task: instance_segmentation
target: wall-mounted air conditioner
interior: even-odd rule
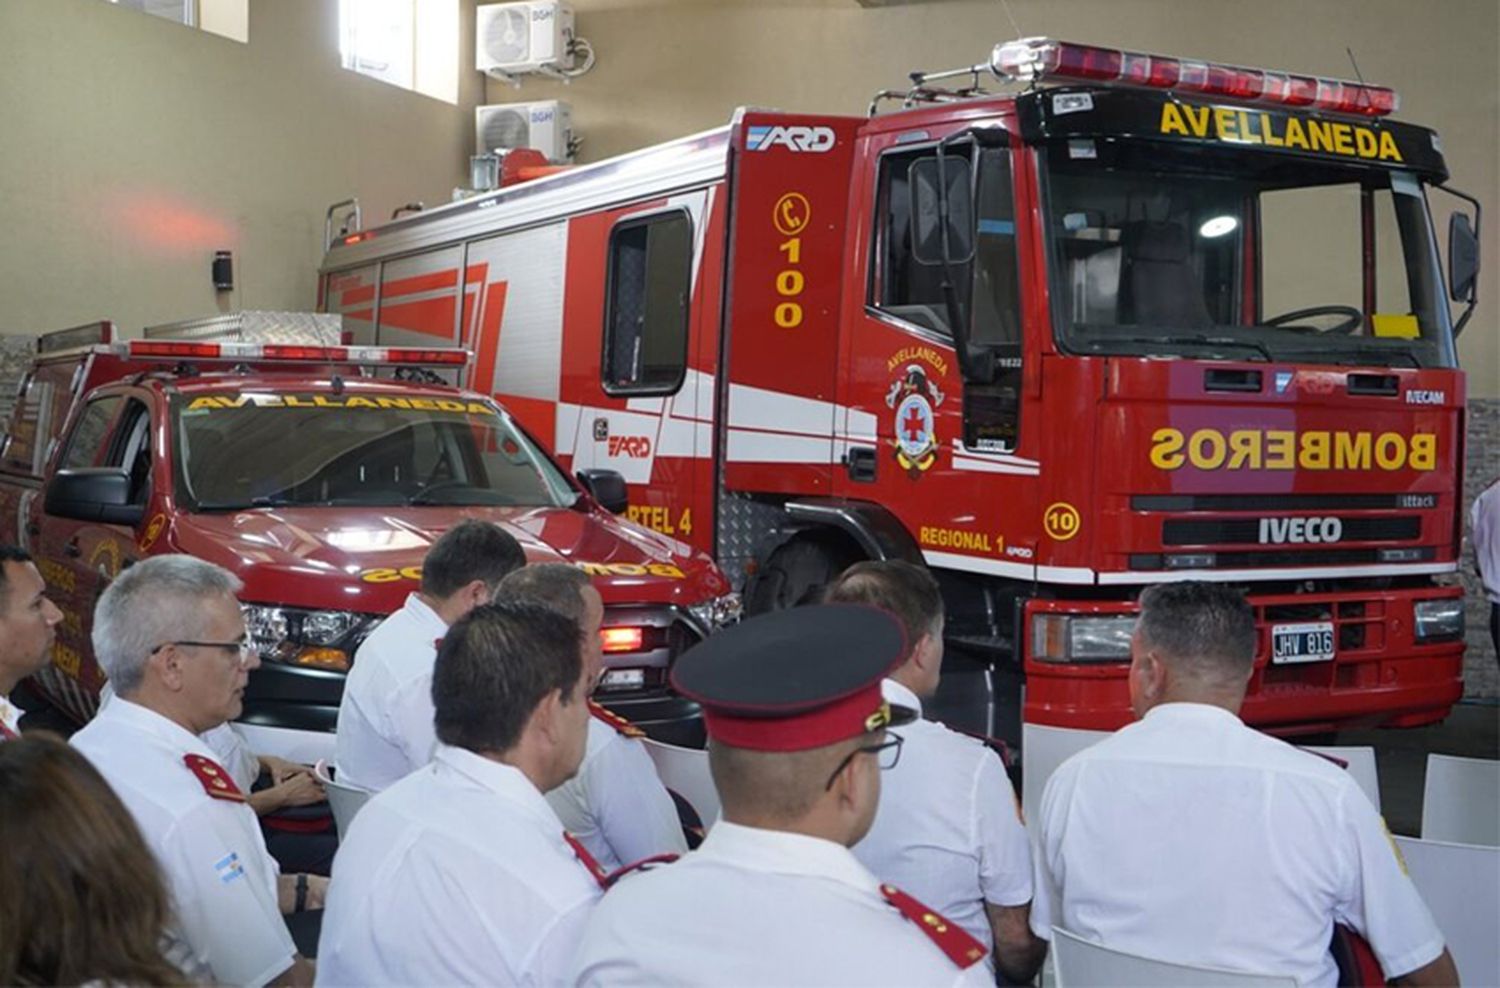
[[[481,71],[507,77],[530,72],[540,72],[557,75],[573,70],[575,59],[572,43],[574,38],[574,13],[571,5],[555,0],[533,0],[477,6],[476,45],[476,66]]]
[[[534,148],[554,163],[570,162],[576,146],[571,124],[571,108],[568,103],[556,100],[540,101],[485,105],[476,108],[476,153],[486,153],[497,149]]]

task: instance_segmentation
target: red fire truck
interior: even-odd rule
[[[78,723],[92,716],[103,681],[89,639],[97,597],[121,568],[149,555],[182,551],[223,565],[241,578],[248,632],[263,661],[247,685],[243,726],[254,750],[307,759],[332,755],[332,736],[345,675],[355,650],[376,623],[418,588],[426,548],[458,520],[481,517],[501,525],[519,541],[530,561],[570,562],[590,573],[605,602],[606,671],[598,698],[635,720],[671,731],[693,707],[667,691],[665,677],[671,658],[738,612],[738,600],[710,559],[686,544],[617,518],[625,496],[624,481],[604,470],[570,478],[493,399],[448,386],[435,377],[463,366],[470,354],[455,348],[339,346],[338,317],[295,313],[244,313],[159,329],[154,338],[116,341],[113,324],[101,323],[41,336],[37,360],[25,376],[0,457],[0,539],[29,549],[64,615],[50,664],[35,680],[47,700]]]
[[[1232,582],[1250,593],[1262,634],[1245,717],[1284,735],[1441,720],[1461,693],[1462,592],[1440,578],[1458,565],[1465,394],[1453,339],[1474,306],[1478,204],[1468,197],[1450,222],[1447,291],[1427,196],[1448,178],[1436,133],[1388,119],[1398,97],[1383,87],[1035,39],[998,45],[986,64],[915,78],[900,111],[856,117],[741,110],[728,127],[501,189],[332,241],[321,270],[320,308],[341,314],[358,339],[385,344],[472,346],[478,355],[467,386],[497,397],[572,469],[611,467],[629,481],[629,517],[713,554],[757,610],[794,604],[858,558],[924,561],[943,583],[950,641],[992,657],[961,685],[978,727],[1001,735],[1006,691],[1023,682],[1027,744],[1053,731],[1108,731],[1130,720],[1125,673],[1135,594],[1150,582],[1187,578]],[[985,94],[980,78],[1017,84],[1009,94]]]

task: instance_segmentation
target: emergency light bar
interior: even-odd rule
[[[203,342],[138,339],[127,341],[127,355],[134,359],[177,359],[202,361],[304,363],[371,365],[440,366],[464,366],[471,358],[468,350],[457,348],[421,348],[365,346],[327,346],[231,342],[211,343]]]
[[[1240,101],[1374,117],[1387,115],[1399,109],[1399,96],[1393,89],[1360,83],[1091,46],[1042,38],[1030,38],[999,44],[991,53],[990,70],[1003,78],[1028,83],[1062,80],[1074,80],[1172,90]]]

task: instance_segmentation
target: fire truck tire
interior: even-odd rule
[[[814,601],[823,587],[847,567],[862,558],[853,546],[836,538],[799,537],[775,549],[757,576],[746,603],[747,612],[752,615],[796,606]]]

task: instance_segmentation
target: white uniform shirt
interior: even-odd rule
[[[96,767],[125,804],[159,862],[171,892],[179,930],[218,984],[261,986],[293,965],[295,947],[278,907],[278,867],[267,851],[255,814],[246,803],[213,798],[182,759],[187,753],[214,759],[214,752],[197,736],[153,711],[116,696],[70,742]]]
[[[594,716],[589,719],[586,753],[577,775],[545,796],[567,830],[582,843],[607,873],[654,855],[669,853],[686,854],[687,846],[677,811],[642,744]]]
[[[882,773],[880,806],[869,834],[853,848],[854,855],[880,879],[896,886],[960,925],[989,949],[994,937],[984,905],[1022,906],[1032,899],[1032,868],[1029,839],[1018,815],[1014,790],[998,756],[983,743],[928,720],[920,719],[893,730],[905,739],[897,766]],[[912,691],[891,679],[883,684],[885,700],[922,712],[920,701]]]
[[[601,893],[597,881],[565,842],[563,826],[532,783],[517,769],[457,748],[440,745],[432,763],[369,801],[361,810],[335,859],[319,946],[317,982],[325,985],[436,984],[545,985],[561,983],[574,956],[586,917]]]
[[[1338,973],[1329,949],[1334,922],[1350,926],[1368,940],[1388,977],[1402,976],[1438,958],[1444,941],[1400,861],[1381,818],[1350,774],[1323,759],[1245,726],[1236,716],[1218,707],[1187,703],[1158,704],[1142,719],[1065,761],[1048,781],[1037,817],[1037,879],[1031,926],[1047,939],[1054,924],[1106,946],[1176,962],[1295,977],[1301,986],[1335,985]]]
[[[1475,499],[1471,509],[1471,535],[1486,594],[1492,603],[1500,604],[1500,481],[1495,481]]]
[[[700,847],[677,862],[625,878],[609,891],[589,921],[574,971],[582,986],[752,985],[993,985],[991,971],[981,962],[962,969],[881,896],[878,882],[845,847],[820,838],[737,825],[720,819]]]
[[[20,728],[19,724],[22,714],[20,710],[8,701],[8,697],[0,694],[0,724],[3,724],[6,730],[15,735],[20,735]],[[0,731],[0,738],[6,738],[5,731]]]
[[[339,782],[379,792],[430,761],[436,745],[434,711],[430,693],[437,641],[445,635],[448,625],[415,593],[411,593],[402,608],[385,619],[358,648],[345,684],[337,721],[335,756]]]
[[[248,744],[230,722],[225,722],[200,734],[199,738],[213,753],[214,760],[229,772],[233,780],[242,793],[249,795],[260,774],[259,758],[249,748]],[[116,697],[111,683],[105,682],[100,692],[98,710],[104,710]]]

